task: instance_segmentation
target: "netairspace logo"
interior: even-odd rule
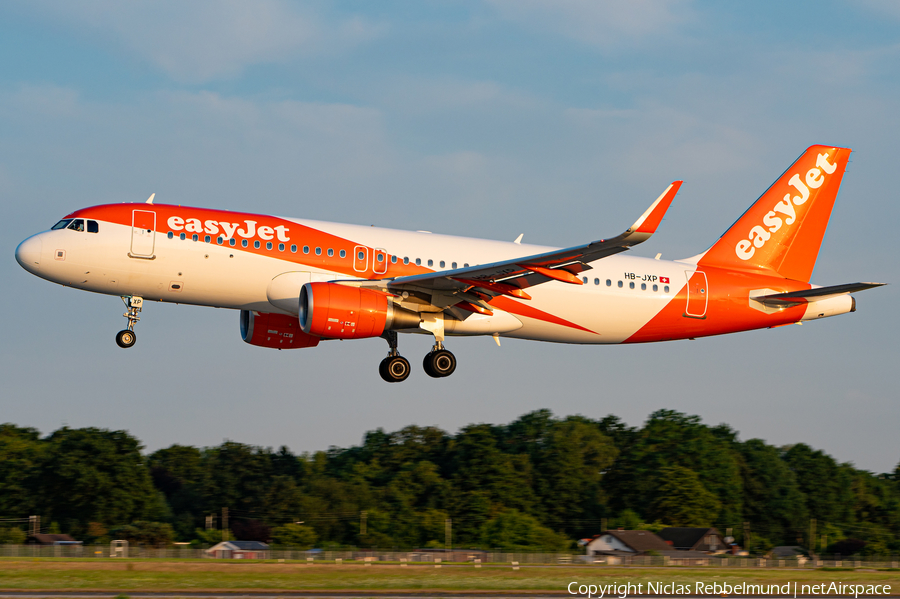
[[[630,596],[668,596],[672,595],[715,596],[729,595],[774,596],[787,597],[808,596],[861,597],[891,595],[891,585],[849,584],[838,582],[799,585],[795,582],[782,585],[743,583],[732,584],[725,582],[708,583],[699,581],[693,583],[666,583],[658,582],[636,583],[581,584],[575,580],[567,586],[568,594],[587,597],[626,599]]]

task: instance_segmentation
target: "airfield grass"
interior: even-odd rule
[[[655,568],[595,566],[567,566],[533,567],[523,565],[518,571],[508,566],[487,566],[477,569],[472,566],[394,565],[307,565],[303,563],[251,562],[230,562],[206,560],[92,560],[0,558],[0,590],[90,590],[122,592],[153,591],[218,591],[229,592],[252,591],[329,591],[342,590],[391,591],[549,591],[567,595],[566,586],[575,580],[580,584],[640,583],[655,582],[689,584],[717,582],[763,584],[815,584],[835,582],[850,584],[890,584],[892,595],[900,595],[900,572],[868,570],[833,572],[815,570],[661,567]]]

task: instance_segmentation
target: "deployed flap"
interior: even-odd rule
[[[624,251],[650,238],[657,228],[683,182],[675,181],[669,186],[633,225],[621,234],[611,239],[595,241],[584,245],[467,268],[402,277],[386,282],[389,290],[412,288],[459,293],[469,296],[458,300],[477,303],[479,299],[489,299],[498,295],[507,295],[523,299],[531,299],[522,289],[554,280],[575,284],[582,284],[581,279],[574,275],[591,268],[587,263]]]
[[[813,289],[791,292],[773,294],[755,297],[756,300],[771,303],[796,304],[811,301],[817,301],[885,285],[881,283],[861,282],[855,283],[813,288]]]

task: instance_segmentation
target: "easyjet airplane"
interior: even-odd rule
[[[410,363],[398,353],[397,332],[433,334],[435,344],[422,365],[429,376],[444,377],[454,373],[457,358],[443,347],[446,335],[486,335],[556,342],[588,344],[636,343],[692,338],[792,324],[855,311],[855,300],[848,294],[876,286],[873,282],[821,287],[808,283],[851,150],[815,145],[804,152],[709,250],[687,259],[668,261],[619,254],[648,239],[656,230],[682,182],[674,181],[633,225],[618,236],[564,249],[505,242],[179,206],[129,203],[101,205],[74,211],[49,230],[25,239],[15,251],[19,265],[35,275],[66,286],[123,297],[128,325],[116,335],[118,346],[129,349],[135,342],[134,328],[145,300],[239,309],[242,340],[253,345],[281,349],[314,347],[324,340],[383,337],[391,349],[378,368],[384,381],[399,382],[409,377]]]

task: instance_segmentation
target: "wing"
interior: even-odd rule
[[[436,308],[443,310],[461,304],[463,309],[470,312],[491,313],[487,302],[500,294],[526,300],[531,299],[524,289],[551,281],[558,281],[581,285],[582,281],[577,274],[590,269],[589,263],[626,250],[650,238],[656,230],[683,182],[675,180],[630,228],[616,237],[598,240],[584,245],[472,267],[410,276],[376,282],[379,286],[396,295],[405,291],[420,296],[431,296],[426,300]]]

